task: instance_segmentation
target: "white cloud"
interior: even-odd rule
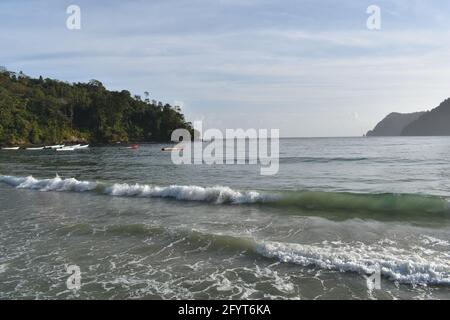
[[[208,2],[181,2],[176,6],[166,1],[157,1],[148,6],[139,1],[127,5],[114,3],[105,8],[89,7],[87,3],[81,4],[83,16],[88,18],[80,32],[66,31],[63,18],[60,27],[57,13],[48,24],[21,24],[4,26],[6,20],[0,20],[0,27],[11,32],[3,32],[0,39],[3,44],[0,59],[11,69],[22,70],[31,75],[42,75],[72,81],[99,79],[112,89],[128,89],[133,92],[150,91],[155,100],[174,101],[186,112],[189,120],[204,117],[204,121],[225,127],[264,126],[284,129],[280,132],[285,135],[360,135],[391,111],[414,111],[433,107],[449,95],[448,86],[450,82],[450,50],[448,29],[431,28],[391,27],[387,20],[380,32],[369,32],[361,22],[361,28],[307,28],[300,23],[286,26],[275,15],[273,2],[259,2],[248,0],[241,6],[234,0],[223,1],[219,8]],[[420,12],[417,8],[426,7],[427,18],[436,14],[435,8],[419,1],[401,3],[390,8],[403,19],[405,10],[411,10],[416,16]],[[267,19],[265,24],[254,18],[244,16],[248,9],[257,16]],[[290,12],[305,20],[315,18],[301,12]],[[326,23],[329,17],[316,16],[317,24]],[[364,23],[365,7],[360,17]],[[349,9],[344,6],[336,15]],[[26,19],[27,11],[18,15]],[[279,10],[288,13],[288,6]],[[266,4],[271,10],[264,11]]]

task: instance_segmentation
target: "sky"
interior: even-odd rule
[[[152,99],[181,106],[189,121],[202,120],[204,128],[232,129],[236,128],[279,129],[282,137],[343,136],[361,136],[390,112],[411,112],[431,109],[450,96],[450,0],[339,0],[190,0],[110,1],[60,0],[0,0],[0,65],[35,77],[42,76],[72,82],[98,79],[110,90],[126,89],[137,95],[149,91]],[[66,27],[67,7],[74,4],[81,8],[81,30],[70,30]],[[381,9],[381,30],[368,30],[366,22],[369,17],[367,9],[372,4]]]

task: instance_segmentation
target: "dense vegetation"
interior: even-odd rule
[[[26,76],[21,72],[17,74],[2,68],[0,72],[0,145],[49,144],[74,141],[83,142],[100,142],[108,143],[120,141],[169,141],[171,133],[174,129],[181,128],[192,130],[190,123],[186,122],[180,108],[148,99],[149,93],[145,93],[146,98],[142,100],[140,96],[131,96],[130,92],[125,90],[119,92],[107,90],[98,80],[92,80],[87,83],[69,83],[56,80],[39,78],[35,79]]]

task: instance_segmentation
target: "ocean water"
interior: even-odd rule
[[[396,138],[362,138],[328,138],[280,139],[280,172],[273,176],[261,176],[258,165],[174,165],[160,144],[142,145],[138,151],[118,146],[92,148],[75,152],[35,151],[0,151],[0,299],[341,299],[450,299],[450,137]],[[79,266],[81,273],[81,288],[77,290],[67,288],[67,268],[71,265]],[[366,278],[378,273],[382,282],[372,285]]]

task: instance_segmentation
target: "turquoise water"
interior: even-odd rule
[[[46,151],[0,151],[0,298],[103,299],[141,298],[148,299],[229,299],[450,299],[450,138],[428,137],[424,138],[334,138],[282,139],[280,143],[280,170],[276,176],[261,176],[258,165],[174,165],[160,144],[142,145],[138,151],[119,146],[91,148],[87,150],[65,153]],[[72,291],[67,288],[67,265],[78,265],[81,271],[81,289]],[[366,277],[377,271],[381,272],[381,289],[368,288]]]

